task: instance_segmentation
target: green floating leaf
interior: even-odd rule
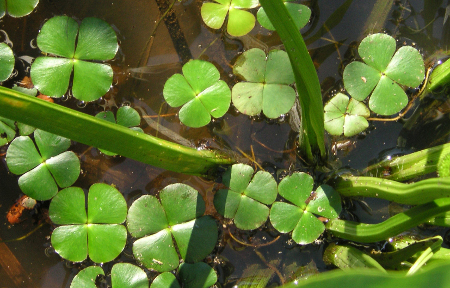
[[[313,214],[328,218],[337,218],[341,211],[341,202],[340,195],[331,187],[327,185],[322,185],[318,187],[314,193],[312,193],[313,183],[312,177],[305,173],[301,172],[297,172],[284,178],[280,183],[278,188],[280,195],[293,204],[282,202],[274,202],[270,211],[270,220],[274,228],[283,233],[287,233],[293,231],[292,238],[297,244],[308,244],[313,242],[322,234],[325,229],[324,224]],[[306,203],[309,198],[308,204]]]
[[[15,60],[13,52],[11,48],[5,43],[0,43],[0,82],[4,81],[9,78],[14,68],[15,62]]]
[[[23,174],[19,179],[19,186],[24,193],[30,197],[37,200],[48,200],[55,196],[58,191],[58,186],[64,188],[74,184],[80,173],[80,163],[78,158],[73,152],[69,151],[64,152],[70,145],[70,140],[41,130],[36,130],[34,133],[35,142],[39,149],[40,153],[37,150],[32,140],[27,136],[20,136],[13,141],[8,148],[6,158],[7,164],[10,171],[15,174]]]
[[[65,58],[45,57],[39,57],[32,63],[30,74],[35,87],[44,94],[53,97],[61,97],[67,92],[71,73],[74,71],[72,93],[74,97],[83,101],[92,101],[101,97],[109,90],[112,83],[113,73],[112,68],[107,64],[88,62],[84,60],[105,61],[113,59],[118,49],[117,37],[111,26],[102,20],[95,18],[87,18],[82,21],[80,27],[75,20],[66,16],[55,16],[47,21],[43,26],[37,38],[37,45],[44,52]]]
[[[372,93],[369,102],[369,107],[372,111],[381,115],[392,115],[400,111],[408,104],[408,98],[401,85],[409,87],[417,87],[423,81],[425,72],[423,59],[419,52],[413,47],[407,46],[402,47],[394,54],[396,47],[396,43],[395,39],[388,35],[379,33],[368,36],[362,40],[358,50],[361,57],[365,63],[359,62],[353,62],[346,66],[343,79],[345,88],[351,96],[357,100],[362,101]]]
[[[140,126],[140,116],[138,112],[133,108],[129,106],[121,106],[117,111],[117,124],[129,128],[131,128],[136,131],[143,132],[141,128],[135,126]],[[116,123],[113,112],[109,111],[105,111],[99,113],[95,115],[95,117],[112,123]],[[99,149],[102,153],[109,156],[114,156],[118,154],[103,149]]]
[[[234,219],[235,224],[239,229],[248,230],[256,229],[262,225],[267,219],[269,210],[266,205],[270,205],[275,201],[277,194],[277,187],[275,179],[267,172],[260,171],[256,173],[251,182],[250,182],[253,170],[250,166],[243,164],[235,164],[227,170],[223,176],[222,182],[229,188],[220,190],[214,196],[214,205],[219,214],[223,215],[224,217]]]
[[[228,13],[229,13],[227,28],[227,32],[231,35],[237,37],[245,35],[251,31],[255,25],[255,17],[249,12],[240,9],[250,9],[259,5],[258,0],[215,0],[216,3],[208,2],[203,3],[201,10],[201,15],[203,20],[208,27],[215,29],[221,28]]]
[[[214,269],[205,263],[203,262],[193,264],[185,263],[181,264],[178,270],[179,276],[184,288],[207,288],[213,286],[217,281],[217,275]]]
[[[284,0],[284,3],[295,24],[298,29],[302,28],[308,23],[311,16],[311,10],[306,6],[301,4],[293,3],[288,2],[294,0]],[[262,6],[257,13],[257,18],[259,23],[265,28],[269,30],[275,30],[274,26],[270,21]]]
[[[134,265],[127,263],[118,263],[113,266],[111,273],[111,278],[112,288],[149,288],[149,281],[145,272],[140,268]]]
[[[218,235],[217,223],[210,216],[202,216],[205,211],[205,204],[200,194],[190,186],[183,184],[172,184],[164,188],[160,193],[161,204],[155,196],[145,195],[136,200],[131,206],[128,213],[127,222],[128,230],[133,237],[141,238],[133,242],[133,253],[136,259],[149,269],[153,269],[160,272],[170,271],[178,267],[179,261],[177,250],[185,261],[193,263],[204,259],[214,249]],[[175,244],[172,239],[175,239]]]
[[[324,110],[325,128],[330,134],[338,136],[343,134],[347,137],[353,136],[365,130],[369,124],[366,118],[370,117],[370,111],[363,103],[358,101],[353,98],[349,99],[349,97],[341,93],[338,93],[325,105]]]
[[[51,239],[52,244],[58,254],[62,257],[74,262],[80,262],[86,259],[88,255],[92,261],[99,263],[111,261],[119,255],[125,246],[127,235],[126,228],[121,223],[125,221],[127,209],[125,200],[120,192],[112,186],[102,183],[98,183],[91,186],[88,196],[88,212],[86,215],[84,193],[81,188],[71,187],[61,190],[53,199],[50,205],[49,212],[49,217],[54,223],[63,225],[56,228],[52,234]]]
[[[0,3],[0,18],[4,16],[6,13],[13,17],[17,17],[16,18],[25,16],[31,13],[37,5],[39,2],[39,0],[1,0]]]
[[[294,103],[296,95],[294,89],[288,85],[294,84],[295,79],[287,52],[279,50],[271,50],[267,58],[265,52],[258,48],[254,48],[247,51],[239,56],[233,68],[233,73],[248,81],[237,83],[232,90],[232,100],[234,105],[241,113],[252,116],[259,114],[262,111],[269,118],[276,118],[283,114],[287,113],[292,107]]]
[[[96,284],[95,284],[97,276],[100,275],[104,275],[104,272],[102,268],[98,266],[90,266],[80,271],[74,278],[71,283],[70,288],[97,288]]]
[[[179,116],[182,123],[190,127],[203,127],[211,121],[211,116],[217,118],[222,117],[227,111],[230,105],[231,99],[231,92],[228,86],[224,81],[220,80],[220,73],[214,65],[206,61],[198,60],[191,60],[182,67],[183,75],[179,74],[175,74],[166,81],[163,92],[164,97],[168,104],[173,107],[177,107],[184,105],[179,112]]]
[[[172,273],[168,272],[164,272],[157,276],[153,281],[150,287],[151,288],[181,288],[176,278]]]

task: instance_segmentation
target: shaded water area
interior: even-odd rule
[[[257,24],[249,35],[237,38],[228,36],[222,31],[209,29],[203,24],[200,14],[201,0],[175,1],[172,12],[161,22],[161,16],[172,3],[164,0],[148,1],[141,0],[113,1],[68,0],[64,1],[41,0],[36,10],[29,16],[17,19],[6,16],[0,21],[0,28],[5,31],[0,40],[9,39],[13,44],[18,75],[3,84],[10,87],[24,76],[29,66],[29,57],[38,57],[39,51],[35,46],[35,39],[43,23],[52,16],[65,14],[78,20],[88,17],[98,17],[111,24],[118,35],[120,49],[115,59],[110,62],[115,72],[115,84],[103,100],[85,105],[67,96],[54,102],[91,114],[122,105],[132,105],[143,115],[141,126],[146,133],[173,141],[181,136],[190,144],[201,149],[230,149],[256,162],[278,179],[295,170],[308,172],[296,151],[297,136],[293,114],[274,120],[240,114],[232,106],[225,116],[202,128],[191,128],[181,125],[176,114],[178,109],[170,108],[164,101],[162,93],[165,81],[175,73],[180,73],[182,65],[190,59],[200,59],[210,61],[219,69],[222,79],[232,87],[237,81],[232,73],[232,66],[238,55],[249,48],[273,49],[283,47],[279,37]],[[207,213],[221,219],[218,245],[206,261],[215,268],[218,274],[218,287],[233,287],[252,271],[262,269],[273,275],[268,285],[278,286],[294,273],[306,274],[329,270],[321,258],[326,241],[320,239],[312,245],[298,246],[286,235],[281,235],[268,224],[261,229],[253,231],[240,231],[216,215],[212,202],[217,183],[213,181],[167,171],[121,157],[106,157],[94,148],[75,142],[70,148],[80,156],[82,173],[74,185],[86,189],[95,182],[102,182],[115,185],[123,194],[129,205],[143,194],[156,195],[163,187],[173,183],[185,183],[197,189],[207,202]],[[350,0],[318,1],[294,1],[309,6],[313,13],[310,22],[302,31],[318,73],[325,101],[343,88],[342,75],[343,67],[355,58],[358,42],[368,33],[383,31],[397,38],[400,46],[403,42],[417,47],[425,58],[441,59],[448,45],[449,23],[444,24],[446,1],[400,1]],[[424,110],[424,116],[413,125],[403,122],[373,122],[367,131],[352,138],[336,151],[330,148],[328,166],[334,168],[363,169],[376,160],[392,155],[406,153],[448,142],[448,109],[443,111],[435,109]],[[0,244],[0,287],[69,287],[72,279],[80,269],[92,263],[68,263],[55,254],[50,246],[51,224],[46,224],[24,240]],[[2,155],[0,169],[0,238],[4,240],[17,238],[28,233],[44,220],[48,203],[40,203],[36,211],[25,213],[23,222],[10,226],[4,216],[21,194],[16,176],[8,172]],[[378,222],[389,216],[392,208],[386,200],[368,200],[372,216],[358,205],[347,205],[351,211],[344,214],[368,223]],[[133,263],[130,240],[118,261]],[[373,12],[379,2],[392,2],[392,7],[386,11]],[[328,147],[337,147],[343,139],[327,137]],[[104,264],[105,271],[109,271],[113,264]],[[316,172],[319,181],[326,174]],[[11,272],[4,269],[9,266],[16,267]],[[161,127],[170,128],[169,132],[162,132]],[[0,154],[6,152],[6,147],[1,147]],[[302,273],[297,269],[306,265]],[[150,278],[157,275],[149,271]]]

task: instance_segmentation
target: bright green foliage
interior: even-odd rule
[[[283,0],[284,4],[298,29],[303,28],[308,22],[311,16],[311,10],[306,6],[301,4],[293,3],[289,3],[294,0]],[[275,30],[262,6],[257,13],[257,18],[259,23],[265,28],[269,30]]]
[[[446,155],[441,159],[440,158],[437,168],[438,176],[441,177],[446,177],[450,176],[450,153]]]
[[[112,288],[149,288],[149,281],[145,272],[140,268],[134,265],[127,263],[117,263],[112,267],[111,274],[111,280]],[[95,282],[97,275],[104,275],[104,272],[102,268],[98,266],[91,266],[84,269],[77,274],[74,278],[71,284],[70,288],[96,288]]]
[[[299,101],[302,111],[301,115],[302,129],[299,138],[300,148],[310,162],[315,162],[313,153],[320,151],[321,158],[326,159],[326,153],[324,138],[324,122],[323,105],[320,84],[315,67],[310,56],[305,43],[286,7],[281,0],[260,0],[261,5],[265,10],[281,39],[289,56],[295,77],[296,87],[299,97]]]
[[[99,275],[104,275],[104,272],[102,268],[98,266],[90,266],[80,271],[74,278],[71,283],[71,284],[70,288],[98,288],[95,284],[96,277]]]
[[[297,244],[307,244],[311,243],[319,237],[325,229],[324,224],[314,215],[318,215],[330,219],[337,218],[341,210],[341,200],[339,194],[331,187],[327,185],[320,185],[313,194],[311,194],[314,182],[311,176],[302,172],[297,172],[289,176],[285,177],[280,183],[278,189],[281,196],[293,204],[282,202],[275,202],[272,206],[270,212],[270,220],[275,229],[283,233],[287,233],[293,231],[292,238]]]
[[[370,112],[364,103],[360,102],[341,93],[338,93],[325,105],[324,110],[325,128],[330,134],[338,136],[343,134],[347,137],[353,136],[365,130],[369,126],[367,119],[370,115]]]
[[[396,48],[396,40],[387,34],[372,34],[363,39],[358,49],[358,51],[364,63],[355,61],[346,66],[343,78],[345,87],[349,94],[357,100],[362,101],[372,94],[369,100],[369,107],[372,111],[381,115],[391,115],[397,113],[406,106],[408,102],[408,98],[401,85],[409,87],[416,87],[420,85],[424,78],[424,63],[421,55],[416,49],[410,46],[401,47],[394,55]]]
[[[142,132],[144,131],[140,128],[135,126],[140,126],[140,116],[137,111],[133,108],[129,106],[123,106],[118,109],[117,114],[117,124],[130,128],[135,131]],[[113,112],[109,111],[105,111],[99,113],[94,116],[98,118],[105,120],[112,123],[116,123]],[[103,153],[109,156],[114,156],[118,154],[102,149],[98,149]]]
[[[41,29],[37,39],[37,45],[42,51],[59,57],[44,56],[36,58],[31,67],[30,75],[36,88],[44,94],[53,97],[61,97],[67,92],[71,75],[73,69],[73,78],[72,93],[75,98],[84,101],[92,101],[101,97],[109,90],[112,83],[113,73],[112,69],[109,65],[90,61],[105,61],[113,59],[118,49],[117,37],[111,26],[102,20],[95,18],[87,18],[82,21],[80,27],[75,20],[66,16],[55,16],[47,21]]]
[[[22,17],[27,15],[31,13],[38,4],[40,0],[0,0],[0,18],[2,18],[6,13],[13,17]]]
[[[87,214],[85,207],[85,194],[81,188],[75,187],[71,187],[61,190],[52,200],[49,210],[49,217],[56,225],[61,225],[54,230],[51,237],[52,244],[56,252],[62,257],[70,261],[79,262],[85,260],[88,255],[91,260],[97,263],[109,262],[118,256],[124,248],[126,242],[127,234],[126,228],[120,224],[125,221],[127,213],[127,205],[125,200],[120,192],[112,186],[101,183],[91,185],[88,195]]]
[[[153,281],[150,287],[151,288],[181,288],[176,278],[172,273],[168,272],[164,272],[157,276]]]
[[[203,127],[211,121],[211,116],[218,118],[223,116],[227,111],[230,105],[231,99],[231,93],[229,87],[224,81],[220,80],[220,74],[216,67],[209,62],[200,60],[191,60],[182,67],[183,75],[179,74],[175,74],[166,81],[163,92],[164,97],[168,104],[173,107],[177,107],[184,105],[179,112],[179,116],[182,123],[190,127]]]
[[[73,184],[77,179],[80,173],[80,163],[78,157],[71,151],[63,152],[68,149],[71,143],[69,139],[40,130],[34,131],[34,138],[39,152],[31,139],[27,136],[21,136],[15,139],[9,146],[7,151],[6,160],[9,170],[14,174],[18,175],[23,174],[18,181],[19,186],[24,193],[30,197],[37,200],[47,200],[55,196],[58,191],[58,186],[64,188]]]
[[[253,28],[256,21],[254,15],[251,13],[241,9],[249,9],[257,7],[259,4],[258,0],[213,0],[217,3],[211,2],[204,2],[201,8],[201,15],[203,20],[208,27],[215,29],[221,28],[228,13],[229,15],[227,25],[227,31],[230,35],[238,37],[238,36],[242,36],[250,32]]]
[[[214,269],[202,261],[195,264],[183,263],[179,266],[178,270],[178,274],[181,282],[185,288],[207,288],[213,286],[217,281],[217,275]],[[176,278],[173,274],[168,272],[164,272],[154,279],[150,287],[151,288],[180,288],[181,286],[178,282]]]
[[[240,55],[233,68],[233,73],[248,82],[240,82],[235,85],[232,90],[232,101],[236,108],[242,113],[252,116],[259,114],[262,110],[265,115],[269,118],[276,118],[283,114],[287,113],[292,107],[295,101],[296,94],[293,88],[289,86],[294,83],[295,79],[289,59],[288,54],[281,50],[271,50],[267,58],[265,52],[259,48],[255,48],[247,51]]]
[[[185,288],[207,288],[213,286],[217,281],[217,275],[213,268],[203,262],[192,264],[186,263],[182,263],[178,269],[179,277]]]
[[[133,253],[136,259],[146,267],[161,272],[169,271],[178,267],[179,261],[178,250],[184,261],[192,263],[200,261],[212,251],[216,244],[218,232],[216,222],[209,216],[202,216],[205,211],[205,204],[201,196],[196,190],[185,184],[172,184],[160,191],[160,200],[153,196],[147,195],[142,196],[131,205],[127,219],[128,230],[132,236],[139,239],[133,243]],[[176,243],[178,249],[174,248]],[[175,244],[172,239],[175,238]]]
[[[266,222],[269,212],[269,208],[265,205],[271,205],[275,200],[277,196],[277,185],[275,180],[269,172],[259,171],[252,178],[254,171],[252,167],[244,164],[235,164],[226,171],[223,175],[222,181],[229,189],[222,189],[217,192],[214,198],[214,205],[217,211],[226,218],[234,219],[234,223],[239,229],[248,230],[256,229]]]
[[[15,62],[15,60],[13,52],[11,48],[5,43],[0,43],[0,82],[4,81],[9,78],[14,68]]]

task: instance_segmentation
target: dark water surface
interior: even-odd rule
[[[182,65],[191,57],[210,61],[220,70],[222,78],[231,86],[238,81],[232,76],[232,66],[238,54],[249,48],[279,48],[281,44],[278,36],[260,27],[258,23],[248,36],[233,38],[207,28],[202,22],[199,11],[202,1],[191,0],[174,3],[175,12],[167,22],[162,21],[156,30],[155,37],[149,39],[161,14],[168,4],[164,1],[124,0],[120,1],[90,0],[41,0],[36,10],[29,16],[17,19],[6,16],[0,21],[0,26],[8,35],[17,57],[27,60],[24,56],[37,57],[40,51],[32,46],[43,22],[53,16],[65,14],[79,20],[93,16],[103,19],[112,25],[118,34],[120,50],[116,58],[110,62],[115,68],[116,85],[108,95],[117,105],[128,104],[140,107],[149,115],[162,115],[159,123],[202,148],[219,148],[224,147],[251,155],[253,150],[257,162],[266,170],[277,176],[290,169],[302,169],[302,164],[295,153],[296,135],[289,124],[289,116],[269,121],[261,117],[250,118],[237,112],[232,107],[223,119],[216,120],[206,127],[194,129],[181,126],[174,110],[164,103],[162,92],[165,81],[174,73],[180,73]],[[342,63],[348,64],[355,56],[356,44],[369,32],[377,32],[377,21],[367,28],[366,23],[377,0],[333,1],[319,0],[315,1],[295,1],[312,7],[313,16],[310,24],[302,30],[315,62],[326,100],[342,88]],[[297,267],[309,264],[321,271],[328,269],[322,260],[323,243],[319,241],[315,244],[304,246],[294,245],[287,235],[283,235],[272,245],[257,247],[246,247],[234,241],[228,235],[228,230],[241,241],[258,245],[273,240],[278,234],[270,228],[249,232],[239,232],[230,225],[224,225],[219,246],[209,260],[218,272],[220,287],[234,287],[245,270],[253,265],[266,269],[274,266],[287,280]],[[143,194],[156,195],[159,190],[171,183],[183,182],[194,187],[207,199],[209,212],[213,214],[212,201],[215,182],[162,170],[129,159],[105,157],[96,149],[80,144],[75,144],[70,148],[80,155],[83,173],[74,185],[86,189],[95,182],[113,184],[123,193],[129,205]],[[69,287],[72,279],[86,263],[73,265],[62,260],[50,247],[51,226],[47,224],[24,240],[5,244],[23,268],[18,275],[26,276],[24,287]],[[443,24],[446,2],[426,0],[441,8],[431,12],[424,11],[424,1],[397,1],[389,12],[383,30],[396,37],[400,42],[415,43],[426,58],[440,49],[446,49],[446,30]],[[330,160],[335,167],[342,166],[353,169],[362,169],[376,159],[398,151],[398,139],[400,134],[404,136],[400,151],[412,151],[448,141],[446,134],[435,141],[432,127],[428,138],[417,144],[415,133],[402,130],[404,124],[397,122],[387,123],[377,122],[366,133],[353,138],[348,148],[337,152],[337,157],[330,152]],[[24,221],[13,226],[8,224],[4,215],[20,194],[16,176],[9,173],[1,156],[0,173],[0,239],[11,239],[19,237],[34,229],[49,203],[40,204],[39,213],[25,213]],[[354,212],[357,217],[368,223],[377,222],[389,216],[387,201],[370,201],[372,217],[358,207]],[[324,24],[342,4],[351,3],[341,20],[335,17],[336,26],[327,22],[328,31],[310,44],[307,40],[324,28]],[[95,114],[103,109],[98,103],[79,108],[75,99],[57,102],[87,113]],[[19,80],[29,65],[18,60],[15,65],[20,75],[4,83],[10,86]],[[4,270],[0,266],[0,287],[16,287]],[[142,121],[146,133],[170,139],[147,125]],[[120,261],[133,262],[129,256],[131,249],[127,247]],[[276,286],[282,282],[273,270],[268,269],[275,275],[269,283]],[[330,145],[341,139],[327,138]],[[435,22],[423,29],[431,20]],[[109,264],[104,266],[106,271],[110,268]],[[0,153],[7,151],[3,146]]]

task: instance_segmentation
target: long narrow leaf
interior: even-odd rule
[[[206,175],[210,170],[222,165],[231,164],[235,162],[230,156],[218,151],[202,150],[190,148],[135,131],[77,111],[14,91],[0,86],[0,116],[33,126],[46,131],[63,136],[78,142],[104,149],[141,162],[176,172],[197,175]]]
[[[297,29],[282,0],[259,0],[283,42],[290,59],[294,71],[302,112],[302,126],[306,135],[302,137],[306,142],[310,144],[312,151],[308,151],[308,147],[302,146],[310,160],[313,158],[311,152],[319,149],[322,157],[324,158],[326,154],[324,139],[324,120],[323,105],[320,84],[316,71],[303,39],[301,35]]]

